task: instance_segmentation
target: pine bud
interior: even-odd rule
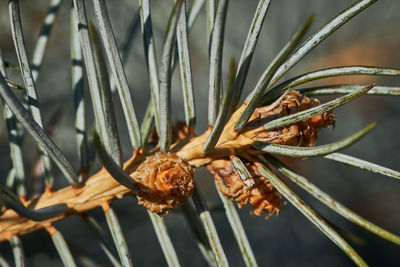
[[[139,204],[143,204],[147,209],[158,214],[158,215],[163,216],[170,210],[182,204],[187,198],[191,196],[194,186],[193,169],[182,159],[173,153],[165,153],[160,151],[153,155],[146,158],[146,159],[131,176],[139,183],[139,192],[137,197]]]
[[[221,160],[216,160],[207,165],[207,169],[212,173],[217,181],[218,189],[221,193],[237,202],[239,207],[243,207],[247,204],[249,204],[255,209],[250,213],[253,215],[260,215],[265,211],[269,215],[277,214],[280,209],[281,196],[271,184],[258,172],[257,168],[253,163],[245,161],[246,166],[252,176],[243,181],[238,174],[229,159],[219,159]]]

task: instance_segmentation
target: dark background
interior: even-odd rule
[[[395,0],[379,1],[358,15],[329,37],[290,71],[286,78],[320,68],[344,65],[372,65],[399,68],[400,51],[400,36],[398,30],[400,23],[399,2]],[[260,217],[250,217],[248,207],[239,211],[250,241],[260,266],[353,266],[352,261],[291,205],[287,203],[278,216],[267,219]],[[394,179],[360,170],[323,159],[292,161],[299,172],[336,199],[369,220],[394,233],[400,234],[400,183]],[[336,128],[321,131],[319,145],[348,136],[371,122],[377,122],[377,126],[370,135],[344,152],[392,168],[399,170],[400,155],[399,124],[400,107],[398,98],[365,96],[333,112],[337,119]],[[58,108],[63,109],[63,115],[54,135],[53,140],[77,168],[73,111],[70,76],[69,23],[69,1],[64,1],[55,24],[37,84],[44,121],[48,121]],[[299,25],[312,13],[317,14],[309,33],[313,33],[353,1],[305,0],[272,1],[257,47],[245,86],[246,94],[254,87],[259,77],[269,63]],[[149,219],[144,209],[137,205],[133,197],[113,202],[112,206],[118,214],[135,266],[162,266],[166,264]],[[400,266],[400,248],[363,230],[339,216],[319,203],[292,183],[287,184],[322,215],[343,229],[351,231],[363,240],[363,244],[350,243],[371,266]],[[204,12],[201,13],[190,35],[190,44],[197,108],[197,120],[196,133],[201,134],[207,127],[207,106],[208,64]],[[232,57],[239,58],[258,1],[230,1],[225,38],[223,67],[225,81],[229,62]],[[64,235],[75,256],[88,263],[106,266],[110,265],[94,238],[79,218],[72,217],[54,224]],[[204,169],[198,169],[196,176],[210,208],[217,210],[212,214],[230,264],[235,267],[244,265],[225,214],[217,209],[222,205],[218,198],[212,178]],[[204,266],[205,262],[197,248],[195,240],[180,212],[176,211],[166,215],[165,220],[182,266]],[[129,57],[126,71],[133,94],[136,111],[141,119],[150,96],[140,33],[136,38]],[[61,262],[48,234],[43,230],[21,237],[29,266],[59,266]],[[20,1],[25,38],[29,55],[31,56],[49,1]],[[117,39],[121,41],[138,7],[137,1],[107,1],[113,26]],[[158,57],[172,1],[151,1],[153,25]],[[17,64],[10,34],[7,1],[0,0],[0,46],[6,59]],[[399,86],[399,77],[347,77],[323,81],[324,84],[347,83],[388,85]],[[1,120],[0,131],[0,178],[3,183],[11,165],[5,125]],[[173,112],[175,120],[184,120],[179,73],[175,70],[173,84]],[[24,142],[25,170],[28,175],[38,155],[33,140],[27,136]],[[0,246],[0,253],[13,263],[10,245],[4,241]],[[123,125],[122,114],[119,109],[120,132],[123,138],[123,144],[128,144],[127,130]],[[56,168],[56,189],[67,185]],[[96,217],[107,227],[101,210],[91,210],[90,214]],[[15,81],[23,84],[16,71],[10,73],[10,77]],[[86,1],[87,7],[95,22],[90,1]],[[129,158],[130,148],[126,145],[124,149],[125,158]]]

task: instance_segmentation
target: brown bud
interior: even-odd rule
[[[143,205],[149,210],[156,213],[161,216],[165,215],[170,210],[182,204],[187,198],[191,196],[194,186],[194,181],[193,177],[194,173],[193,169],[188,164],[188,163],[173,153],[156,152],[158,153],[148,157],[144,161],[131,176],[139,183],[139,192],[137,195],[138,203]]]
[[[247,180],[242,180],[234,168],[230,160],[226,159],[213,160],[206,168],[213,174],[218,183],[218,190],[226,196],[231,198],[237,202],[240,208],[248,204],[252,205],[254,209],[251,213],[253,215],[261,215],[263,211],[270,215],[277,214],[280,208],[281,196],[276,190],[258,171],[256,166],[252,162],[243,161],[253,177],[247,177]]]
[[[287,91],[284,95],[271,105],[257,108],[250,119],[242,134],[253,141],[257,140],[266,142],[296,146],[312,146],[316,143],[318,131],[331,125],[334,125],[334,115],[329,112],[324,113],[288,126],[268,131],[263,128],[263,125],[271,120],[306,110],[319,105],[319,101],[316,99],[312,99],[303,96],[297,92],[293,91]]]

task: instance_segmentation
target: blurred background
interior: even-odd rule
[[[346,65],[368,65],[400,68],[400,36],[398,30],[400,23],[400,2],[396,0],[387,0],[377,2],[335,32],[294,67],[283,79],[321,68]],[[353,264],[339,248],[320,232],[290,204],[285,204],[279,215],[266,220],[262,217],[250,217],[248,207],[238,210],[260,266],[352,266]],[[322,159],[293,160],[291,164],[303,175],[340,202],[369,220],[396,234],[400,234],[400,182],[393,179]],[[373,132],[345,152],[399,171],[400,154],[399,121],[400,109],[400,98],[363,96],[359,99],[335,111],[337,123],[335,128],[321,131],[318,143],[323,144],[340,139],[351,134],[372,122],[378,122]],[[38,93],[44,122],[48,122],[57,110],[61,110],[62,114],[55,130],[53,140],[78,170],[76,150],[70,66],[69,30],[71,1],[64,1],[56,20],[37,84]],[[282,0],[272,2],[264,24],[246,82],[244,96],[252,90],[261,74],[296,29],[312,14],[316,15],[308,34],[313,33],[354,1],[342,0]],[[112,206],[118,214],[135,266],[166,266],[165,261],[146,212],[132,196],[112,202]],[[324,217],[345,231],[350,231],[358,237],[359,242],[348,241],[371,266],[400,266],[400,248],[365,231],[332,212],[288,180],[289,186]],[[200,135],[207,127],[208,69],[205,16],[204,8],[190,33],[190,48],[196,99],[197,122],[195,132]],[[230,1],[225,32],[223,71],[225,82],[231,57],[239,59],[258,0],[244,1]],[[74,255],[80,258],[83,263],[104,266],[111,265],[92,235],[78,217],[71,217],[54,224],[64,235]],[[244,266],[240,254],[216,191],[213,179],[204,168],[196,170],[196,178],[212,212],[224,248],[231,266]],[[136,110],[141,121],[150,96],[141,35],[139,30],[128,58],[126,70]],[[177,210],[169,213],[165,218],[173,242],[183,266],[207,266],[196,245],[195,239],[181,213]],[[38,231],[21,237],[29,266],[61,266],[61,261],[46,231]],[[32,54],[49,1],[22,1],[20,6],[28,55]],[[107,1],[113,28],[118,41],[122,42],[138,9],[137,1]],[[172,1],[151,1],[153,25],[157,53],[160,58],[162,40]],[[17,64],[9,26],[7,1],[0,0],[0,47],[6,60]],[[399,77],[357,76],[347,76],[311,84],[355,83],[400,86]],[[11,166],[5,122],[0,120],[0,180],[3,184]],[[173,82],[173,114],[175,122],[184,119],[180,79],[176,67]],[[38,151],[31,137],[26,135],[24,142],[25,171],[29,175],[38,156]],[[10,246],[6,241],[0,244],[0,253],[13,263]],[[121,118],[119,128],[123,144],[129,143],[126,129]],[[56,175],[56,188],[67,186],[59,170],[54,168]],[[99,210],[93,210],[88,213],[99,219],[103,226],[107,228],[103,213]],[[24,84],[17,71],[9,71],[10,79],[20,84]],[[90,18],[96,22],[90,1],[85,1]],[[124,159],[129,158],[131,150],[126,144],[124,151]],[[92,112],[88,111],[89,123],[93,120]],[[93,167],[92,173],[99,170],[99,163]],[[324,102],[331,98],[319,98]],[[116,114],[122,116],[121,109]]]

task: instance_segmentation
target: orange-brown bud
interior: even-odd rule
[[[242,207],[249,203],[255,209],[250,213],[253,215],[261,215],[264,211],[269,215],[277,214],[280,208],[281,196],[271,184],[258,172],[257,168],[253,163],[245,161],[245,164],[252,176],[252,178],[248,177],[246,180],[242,180],[234,168],[230,160],[226,159],[213,160],[206,168],[213,174],[218,183],[218,190],[226,196],[231,198],[237,202],[239,207]]]
[[[156,213],[161,216],[165,215],[170,210],[182,204],[187,198],[191,196],[194,186],[194,172],[188,163],[173,153],[156,152],[158,153],[148,157],[144,161],[131,176],[139,183],[139,192],[137,196],[139,204],[142,204],[149,210]]]
[[[250,119],[242,134],[253,141],[259,141],[296,146],[312,146],[316,143],[318,131],[331,125],[334,125],[334,116],[332,113],[328,112],[318,115],[306,120],[284,127],[268,131],[264,129],[263,125],[271,120],[306,110],[319,105],[319,101],[316,99],[312,99],[303,96],[297,92],[293,91],[288,91],[279,99],[271,105],[257,108]]]

